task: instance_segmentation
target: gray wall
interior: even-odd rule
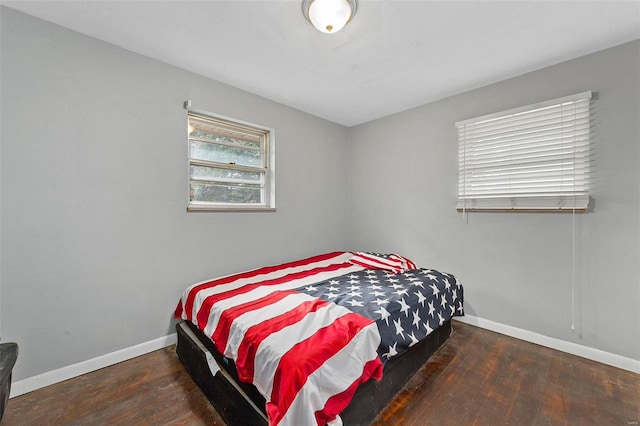
[[[465,307],[468,314],[529,331],[640,360],[640,202],[640,42],[636,41],[420,107],[350,129],[349,153],[350,183],[350,249],[392,250],[413,258],[421,265],[437,268],[456,274],[465,286]],[[467,224],[455,210],[457,183],[457,134],[454,125],[456,121],[580,92],[593,90],[598,95],[593,103],[594,133],[594,212],[576,216],[576,249],[578,283],[576,287],[576,331],[571,332],[572,232],[572,215],[549,213],[472,213]]]
[[[185,286],[210,277],[347,247],[347,226],[347,129],[270,101],[2,7],[1,74],[2,105],[1,222],[1,336],[4,341],[19,341],[20,355],[13,380],[18,380],[171,334],[172,312]],[[186,112],[181,105],[189,97],[195,107],[276,129],[276,213],[187,213]]]
[[[639,42],[631,43],[349,129],[324,121],[253,95],[1,7],[1,228],[0,335],[4,341],[19,341],[21,352],[14,378],[18,380],[158,338],[171,332],[171,314],[185,285],[211,277],[330,250],[347,248],[400,252],[422,264],[455,273],[464,283],[468,314],[640,360],[639,267],[640,261]],[[577,217],[578,267],[580,281],[576,293],[576,333],[571,333],[571,214],[471,214],[467,224],[455,210],[457,140],[453,123],[458,120],[591,89],[599,95],[595,103],[595,211]],[[277,213],[186,213],[186,115],[181,102],[191,97],[194,107],[275,128],[277,140]]]

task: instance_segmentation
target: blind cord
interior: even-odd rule
[[[575,189],[576,183],[575,171],[576,163],[576,150],[575,143],[572,143],[573,147],[573,163],[574,173],[572,177],[573,185],[573,195],[574,199],[572,209],[572,276],[571,299],[571,331],[575,332],[575,298],[576,276],[576,240],[575,217],[575,207],[576,203],[575,201],[576,193]],[[573,108],[574,118],[576,113],[576,108],[574,103]],[[575,126],[572,136],[575,139]]]
[[[572,212],[572,277],[571,300],[571,328],[572,332],[575,331],[575,296],[576,276],[575,272],[576,266],[576,261],[575,226],[575,206]]]

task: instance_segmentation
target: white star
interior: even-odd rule
[[[393,284],[390,286],[397,290],[398,289],[403,287],[403,285],[401,284]]]
[[[351,291],[351,292],[347,294],[348,296],[353,297],[362,297],[362,293],[360,292],[355,291]]]
[[[426,334],[428,335],[434,330],[429,326],[428,322],[423,323],[424,327],[425,325],[426,330]]]
[[[403,298],[399,301],[395,301],[401,305],[401,307],[400,312],[404,312],[407,317],[408,317],[408,312],[410,308],[410,307],[404,300],[404,298]]]
[[[413,312],[413,320],[412,325],[419,327],[419,325],[418,325],[421,319],[419,316],[419,312],[416,308],[416,311]]]
[[[460,303],[457,309],[460,314],[464,313],[463,312],[463,308],[462,303]]]
[[[452,292],[452,303],[453,301],[454,303],[457,298],[457,291],[455,288]]]
[[[389,347],[389,352],[382,354],[388,359],[398,354],[397,349],[396,351],[397,342],[395,342],[394,345]]]
[[[374,312],[374,313],[378,313],[381,315],[381,319],[385,321],[388,327],[389,324],[388,319],[390,315],[390,313],[383,307],[382,306],[379,310],[375,311]]]
[[[368,281],[372,284],[376,283],[380,283],[380,281],[376,279],[369,279]]]
[[[395,292],[398,296],[407,295],[408,295],[408,290],[406,289],[403,289],[399,290],[395,291]]]
[[[338,296],[338,294],[332,293],[328,293],[326,296],[327,298],[332,299],[337,298]]]
[[[409,347],[411,347],[419,342],[419,341],[415,336],[413,332],[412,331],[410,335],[409,336],[410,340],[411,338],[411,344],[410,342]]]
[[[372,270],[368,270],[367,269],[366,274],[371,275],[375,275],[376,273],[376,272]]]
[[[399,280],[394,278],[388,278],[387,281],[391,283],[399,282]]]
[[[354,279],[358,279],[359,277],[358,275],[352,274],[348,276],[350,277],[348,278]]]
[[[381,305],[385,305],[389,303],[388,299],[377,299],[373,302],[375,303],[379,306]]]
[[[309,292],[313,292],[317,291],[317,287],[315,287],[312,285],[305,287],[305,290]]]
[[[446,299],[446,298],[445,294],[442,294],[441,305],[442,308],[445,308],[448,303]]]
[[[424,289],[424,283],[420,281],[416,281],[418,282],[411,282],[411,285],[416,286],[418,286]]]
[[[352,291],[357,290],[359,290],[361,287],[360,286],[352,285],[348,287],[347,288]]]
[[[437,313],[439,320],[439,325],[442,326],[445,320],[444,319],[441,315],[440,313]]]
[[[338,291],[339,291],[339,287],[336,287],[332,285],[327,289],[331,292]]]
[[[337,280],[331,280],[330,279],[329,284],[333,286],[334,285],[338,285],[341,283]]]
[[[404,329],[402,328],[401,321],[399,318],[396,322],[396,320],[393,320],[394,325],[396,329],[396,335],[398,335],[402,336],[403,339],[404,337]]]
[[[426,297],[420,292],[422,291],[414,292],[414,294],[418,297],[418,301],[422,307],[424,307],[424,303],[426,299]]]
[[[429,310],[428,314],[432,317],[433,317],[433,313],[435,312],[435,309],[433,305],[433,301],[429,301],[431,302],[428,302]]]
[[[433,291],[433,295],[435,296],[435,295],[439,294],[439,290],[435,284],[431,284],[430,287],[431,287]]]
[[[415,277],[412,276],[408,277],[410,276],[406,274],[404,275],[408,276],[407,280],[414,282],[412,281],[418,281],[419,279]]]
[[[452,316],[454,315],[456,310],[454,305],[450,305],[449,307],[451,311],[450,315]]]
[[[445,285],[445,289],[449,289],[451,286],[451,285],[446,277],[444,279]]]
[[[387,293],[376,291],[378,290],[374,290],[372,294],[373,294],[374,297],[385,296],[386,294]]]
[[[412,273],[408,272],[407,272],[403,274],[405,277],[412,277],[413,275]]]
[[[456,285],[459,289],[461,287],[461,283],[460,282],[456,280]]]
[[[434,281],[438,278],[437,277],[431,274],[427,274],[427,278],[428,278],[433,281]]]
[[[363,302],[352,300],[345,302],[348,303],[353,307],[356,306],[363,306]]]
[[[348,281],[349,283],[354,284],[359,284],[360,281],[357,279],[352,279]]]
[[[373,284],[371,285],[368,286],[368,287],[373,290],[381,289],[383,287]]]
[[[429,269],[421,269],[421,274],[425,275],[430,273],[432,271]]]

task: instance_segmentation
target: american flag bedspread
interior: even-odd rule
[[[409,260],[400,256],[365,253],[334,252],[276,266],[266,267],[193,285],[185,291],[176,309],[175,317],[190,321],[212,339],[218,351],[235,362],[240,379],[255,385],[267,401],[266,410],[270,425],[322,425],[339,419],[338,415],[350,402],[358,386],[371,378],[381,379],[383,362],[405,351],[453,316],[463,314],[462,287],[454,276],[427,269],[419,269]]]

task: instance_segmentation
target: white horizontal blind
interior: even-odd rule
[[[576,95],[463,121],[456,123],[459,136],[458,163],[458,197],[457,208],[463,210],[537,210],[586,210],[589,200],[590,150],[590,133],[589,106],[592,92],[585,92]]]

